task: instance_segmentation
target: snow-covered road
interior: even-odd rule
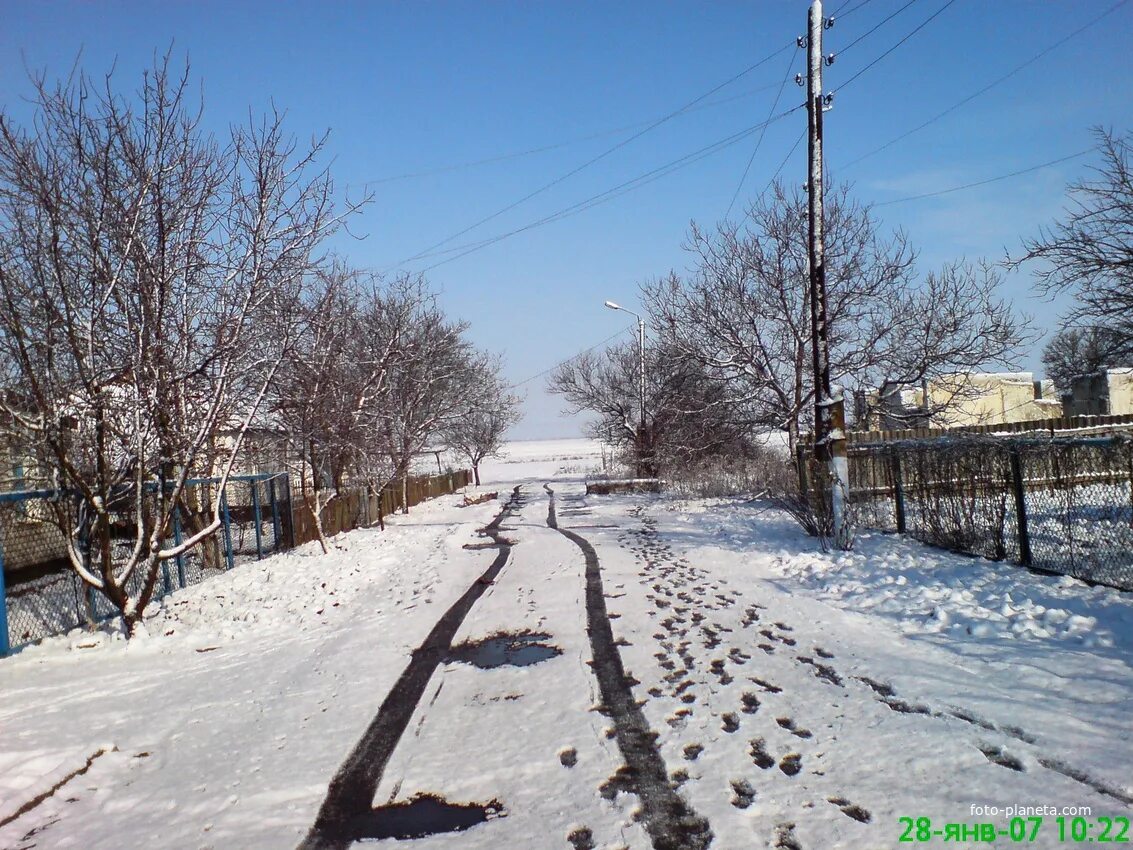
[[[469,828],[399,842],[425,848],[866,848],[900,846],[904,817],[1008,828],[1008,814],[974,814],[978,806],[1089,806],[1089,820],[1131,814],[1133,752],[1133,596],[935,551],[898,538],[864,535],[853,554],[823,554],[785,518],[750,505],[648,496],[586,497],[579,478],[594,458],[579,447],[559,447],[489,469],[504,500],[518,482],[521,495],[500,525],[503,550],[481,531],[503,506],[498,502],[458,509],[455,497],[435,500],[380,531],[353,531],[326,557],[310,547],[244,567],[170,597],[131,646],[106,635],[59,637],[0,664],[0,847],[264,848],[350,845],[343,836],[403,835],[444,822]],[[349,759],[382,735],[383,703],[431,647],[434,663],[387,760]],[[314,828],[334,777],[366,775],[377,790],[357,810]],[[1030,847],[1061,847],[1054,814],[1046,816]],[[436,646],[438,622],[470,600],[455,630]]]

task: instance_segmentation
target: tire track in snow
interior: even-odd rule
[[[516,486],[508,503],[484,530],[494,540],[500,551],[489,567],[441,617],[420,646],[413,651],[411,661],[391,689],[371,723],[330,782],[327,794],[309,833],[299,846],[300,850],[345,850],[359,838],[362,826],[373,808],[374,797],[388,762],[407,727],[437,667],[447,659],[453,639],[471,609],[502,569],[510,556],[511,544],[499,534],[499,526],[519,503],[520,487]]]
[[[593,671],[598,683],[604,710],[614,722],[616,740],[626,766],[618,774],[619,784],[638,795],[641,801],[644,825],[656,850],[702,850],[712,843],[713,834],[707,820],[699,816],[676,791],[670,781],[665,763],[656,744],[657,734],[651,730],[634,696],[614,639],[606,606],[599,559],[592,545],[578,534],[558,527],[553,489],[543,484],[549,496],[547,525],[575,543],[583,552],[586,565],[586,605],[589,636],[593,659]]]

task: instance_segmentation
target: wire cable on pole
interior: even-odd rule
[[[794,143],[773,174],[767,185],[763,191],[766,192],[773,184],[780,174],[807,134],[807,130],[805,127],[797,137]]]
[[[612,188],[517,228],[487,239],[436,252],[429,256],[439,256],[450,252],[454,255],[425,267],[421,272],[426,272],[516,235],[585,211],[657,180],[735,144],[758,131],[767,124],[774,123],[804,108],[806,104],[800,104],[773,117],[767,121],[754,125],[635,177]]]
[[[908,2],[887,16],[874,26],[840,49],[836,52],[841,55],[855,46],[902,12],[918,1],[916,0],[908,0]]]
[[[936,191],[924,193],[872,204],[872,206],[877,207],[940,196],[1001,181],[1033,172],[1064,162],[1084,156],[1092,152],[1093,148],[1081,151],[1032,166],[994,177]]]
[[[772,174],[770,178],[757,197],[762,198],[773,185],[807,134],[807,130],[805,127],[799,134],[793,144]]]
[[[546,183],[515,201],[501,208],[457,232],[390,267],[395,268],[413,260],[421,259],[440,247],[511,210],[588,168],[694,106],[739,79],[745,76],[782,53],[795,47],[793,42],[782,47],[682,106],[648,125],[648,126],[563,174]]]
[[[1095,25],[1121,7],[1127,4],[1130,0],[1119,0],[1106,10],[1072,32],[1056,41],[981,88],[963,98],[920,124],[862,155],[842,166],[844,170],[886,150],[893,145],[922,130],[996,87]]]
[[[438,166],[376,178],[354,184],[347,184],[346,188],[365,187],[399,181],[431,176],[528,157],[585,142],[629,132],[647,126],[658,119],[651,119],[571,138],[563,141],[516,151],[512,151],[478,159]],[[720,106],[777,88],[776,82],[732,95],[700,103],[682,112],[682,115]]]
[[[873,0],[862,0],[849,9],[844,9],[852,0],[847,0],[847,2],[842,4],[838,9],[831,13],[830,17],[833,19],[844,19]]]
[[[726,219],[731,213],[750,171],[752,165],[764,140],[768,124],[765,124],[760,131],[758,138],[731,199],[724,217]],[[783,78],[767,116],[769,120],[777,108],[785,88],[790,77],[790,73],[798,52],[797,48],[791,55]]]
[[[605,339],[562,360],[545,370],[537,374],[516,383],[511,384],[507,389],[515,389],[550,373],[570,362],[577,359],[606,344],[617,337],[622,335],[636,327],[632,324],[624,327]]]
[[[858,71],[833,91],[838,91],[853,83],[857,79],[896,50],[931,22],[953,4],[956,0],[949,0],[927,19],[908,33],[897,42]]]

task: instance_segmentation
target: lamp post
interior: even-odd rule
[[[646,387],[645,356],[645,321],[640,315],[619,305],[612,301],[607,300],[603,304],[610,309],[625,312],[635,317],[638,322],[639,354],[639,417],[638,440],[638,474],[643,476],[646,428],[645,399]]]

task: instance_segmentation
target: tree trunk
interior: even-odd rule
[[[320,505],[319,492],[317,488],[314,491],[313,501],[309,496],[305,501],[307,507],[311,515],[313,520],[318,541],[324,554],[328,554],[329,550],[322,521],[322,513],[325,503]]]
[[[475,486],[479,487],[481,482],[480,480],[479,467],[478,463],[474,463],[473,466],[474,482]]]

